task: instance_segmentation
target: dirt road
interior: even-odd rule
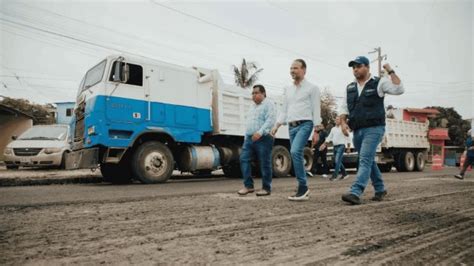
[[[235,192],[241,185],[239,180],[221,177],[202,179],[176,179],[161,185],[139,185],[115,186],[104,184],[62,185],[0,188],[0,264],[124,264],[181,263],[232,264],[364,264],[368,263],[411,264],[457,263],[472,264],[474,260],[474,174],[462,181],[452,178],[455,169],[438,172],[384,174],[389,194],[385,202],[370,202],[373,190],[369,187],[364,196],[364,205],[348,206],[340,200],[340,195],[346,191],[353,179],[333,182],[317,177],[310,178],[311,199],[306,202],[289,202],[286,198],[296,187],[294,178],[274,179],[274,191],[270,197],[258,198],[254,195],[239,197]]]

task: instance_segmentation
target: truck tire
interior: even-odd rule
[[[134,176],[141,182],[145,184],[162,183],[167,181],[171,176],[174,169],[174,161],[172,153],[166,145],[160,142],[154,141],[150,141],[142,144],[135,151],[132,158],[132,171]]]
[[[425,157],[423,152],[419,152],[417,153],[416,154],[416,161],[415,170],[420,172],[424,170],[425,166]]]
[[[308,147],[305,147],[303,151],[304,163],[305,168],[306,172],[311,172],[313,165],[313,154],[312,150]]]
[[[132,175],[131,167],[123,162],[116,164],[108,163],[104,163],[100,164],[100,171],[103,177],[104,181],[109,183],[116,184],[126,184],[131,183],[132,177],[131,179]]]
[[[284,177],[289,175],[292,167],[291,158],[291,157],[290,153],[286,147],[279,145],[274,146],[274,147],[272,151],[272,166],[273,176],[276,177]]]
[[[242,176],[240,165],[240,163],[236,162],[232,162],[222,168],[223,171],[226,177],[235,178],[241,178]]]
[[[379,169],[382,173],[386,173],[391,171],[393,165],[391,164],[393,163],[387,163],[385,164],[378,164]]]
[[[398,171],[403,172],[410,172],[414,170],[415,168],[415,157],[412,151],[403,151],[400,153],[399,160],[399,166],[397,169]]]

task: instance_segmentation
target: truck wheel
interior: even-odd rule
[[[237,178],[241,178],[242,176],[242,175],[239,162],[232,162],[234,163],[230,163],[222,168],[223,171],[226,177]]]
[[[141,182],[147,184],[166,182],[171,176],[174,169],[174,161],[173,156],[169,148],[163,143],[155,141],[149,141],[151,142],[146,142],[140,145],[135,152],[132,158],[132,171],[135,177]]]
[[[386,173],[391,171],[393,165],[391,164],[393,163],[387,163],[385,164],[378,164],[379,169],[382,173]]]
[[[6,169],[9,170],[15,170],[19,169],[19,166],[17,165],[6,165]]]
[[[312,150],[308,147],[305,147],[303,151],[304,163],[305,168],[306,172],[311,172],[313,165],[313,154]]]
[[[108,182],[114,184],[126,184],[131,183],[131,179],[132,175],[131,168],[128,164],[127,166],[123,161],[120,163],[116,164],[108,163],[104,163],[100,164],[100,171],[102,175],[105,182]]]
[[[425,166],[425,160],[424,153],[422,152],[418,152],[416,155],[416,163],[415,167],[416,171],[420,171],[420,172],[424,170]]]
[[[272,168],[273,176],[276,177],[284,177],[289,175],[292,167],[291,158],[291,157],[290,153],[286,147],[279,145],[273,147],[272,154]]]
[[[410,172],[414,170],[415,166],[415,158],[414,154],[410,151],[404,151],[400,153],[399,162],[399,168],[398,170],[402,172]]]

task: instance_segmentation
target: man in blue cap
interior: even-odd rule
[[[347,86],[346,91],[345,98],[340,107],[339,114],[342,118],[342,123],[346,123],[347,117],[349,126],[353,131],[353,143],[359,155],[359,166],[355,182],[352,185],[349,193],[342,195],[342,200],[351,204],[356,205],[361,203],[360,198],[364,191],[370,178],[375,191],[375,196],[371,199],[377,201],[382,201],[387,194],[382,177],[381,173],[375,160],[376,149],[383,137],[385,130],[385,117],[384,98],[386,94],[395,95],[401,95],[404,91],[401,81],[389,64],[384,64],[383,67],[389,76],[380,78],[370,75],[370,63],[367,57],[359,56],[349,62],[348,66],[352,67],[355,80]]]

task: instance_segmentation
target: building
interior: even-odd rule
[[[55,115],[57,124],[69,124],[73,116],[74,112],[74,110],[75,102],[56,102],[56,113]]]
[[[0,161],[3,161],[3,152],[5,148],[12,140],[12,136],[18,136],[33,126],[33,117],[18,110],[14,108],[1,104],[0,105],[0,132],[2,133],[0,136]]]
[[[428,134],[428,138],[431,144],[430,153],[428,157],[428,161],[431,161],[432,155],[440,155],[444,163],[446,154],[445,149],[445,141],[449,140],[448,129],[446,128],[431,128]],[[403,120],[408,121],[424,123],[429,123],[429,117],[435,117],[439,114],[439,110],[427,108],[422,109],[418,108],[406,108],[402,110]]]

